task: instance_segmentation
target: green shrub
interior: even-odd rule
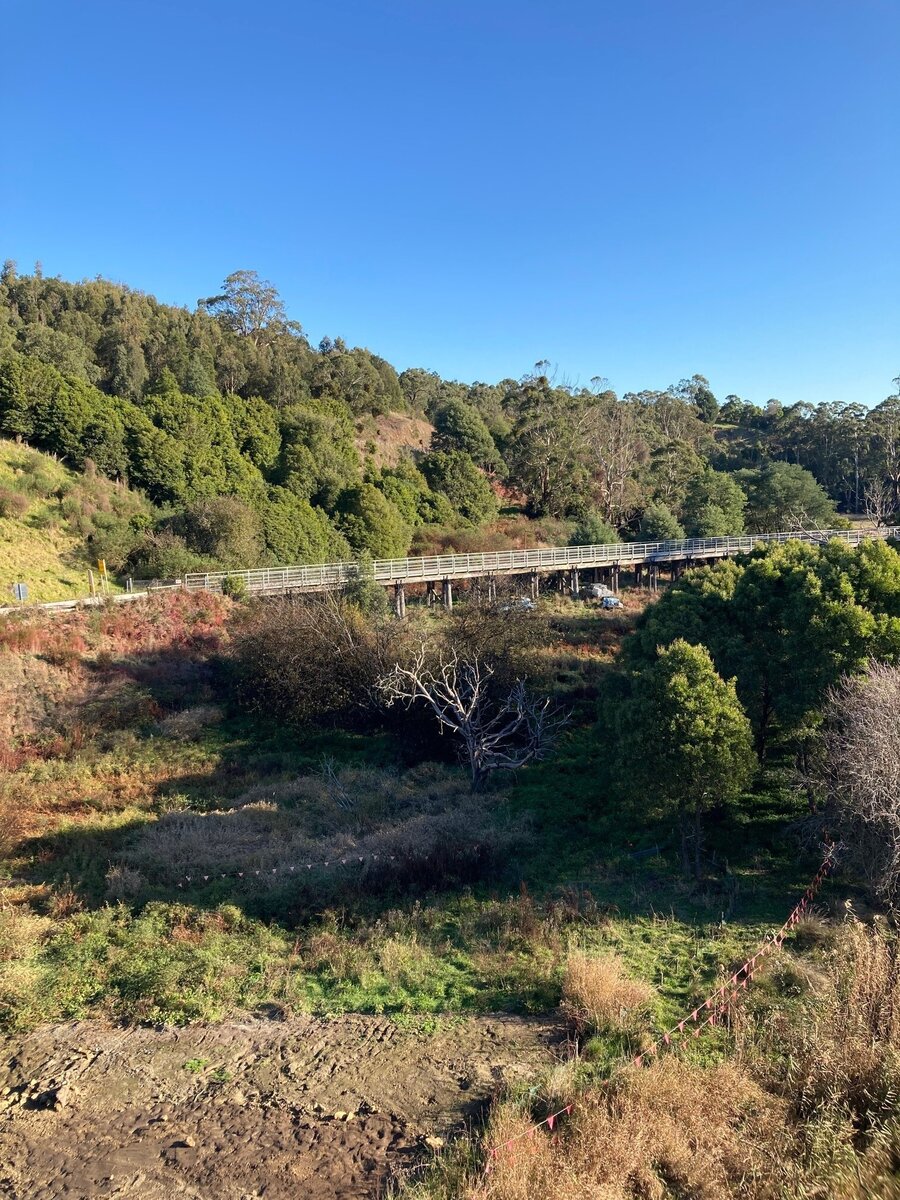
[[[264,542],[261,521],[256,512],[236,496],[226,495],[194,501],[171,521],[171,530],[183,539],[189,549],[199,556],[214,560],[225,568],[248,569],[257,566],[262,554]]]
[[[685,535],[683,527],[679,523],[676,517],[666,505],[661,503],[652,503],[646,507],[641,518],[640,527],[640,539],[651,541],[666,541],[683,539]]]
[[[244,601],[247,597],[247,587],[246,580],[241,575],[228,575],[222,582],[222,590],[223,594],[237,601]]]
[[[589,509],[579,520],[569,539],[569,545],[596,545],[615,544],[620,540],[616,531],[600,514],[596,509]]]
[[[178,578],[190,571],[209,569],[209,562],[190,550],[183,538],[170,531],[164,530],[144,536],[128,556],[127,565],[129,572],[137,578],[154,579]],[[217,564],[211,564],[214,570]]]
[[[437,451],[427,455],[422,464],[422,471],[433,491],[445,496],[465,521],[478,525],[496,518],[498,513],[498,502],[488,481],[466,452],[456,450],[448,452]]]
[[[404,556],[408,550],[410,542],[410,531],[396,507],[372,484],[365,483],[357,487],[348,489],[341,494],[338,504],[338,523],[342,532],[356,554],[367,553],[377,559],[390,559]]]

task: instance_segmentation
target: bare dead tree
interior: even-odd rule
[[[826,697],[820,759],[816,769],[817,781],[826,801],[826,818],[845,843],[844,860],[864,878],[881,900],[894,904],[900,901],[900,668],[873,661],[860,677],[845,677]]]
[[[441,652],[433,664],[429,664],[423,644],[410,666],[397,665],[377,682],[376,686],[387,708],[398,702],[408,707],[419,701],[427,705],[441,726],[459,737],[463,757],[469,768],[472,792],[482,790],[491,771],[513,770],[547,755],[567,718],[547,697],[540,699],[530,696],[523,681],[517,680],[505,695],[498,698],[492,694],[491,681],[495,671],[478,657],[463,659],[454,651],[447,654]]]
[[[895,512],[895,504],[892,486],[884,480],[875,478],[868,481],[864,488],[864,503],[866,516],[879,528],[890,525]]]

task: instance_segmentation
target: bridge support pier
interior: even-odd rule
[[[404,619],[406,615],[406,597],[404,584],[402,581],[395,584],[394,606],[396,615],[398,619]]]
[[[580,581],[578,568],[573,568],[571,572],[570,584],[571,594],[577,597],[580,591]]]
[[[531,599],[536,601],[539,596],[540,578],[537,572],[533,572],[529,577],[530,593]]]
[[[442,582],[442,596],[443,606],[450,612],[453,607],[453,600],[452,583],[449,578],[445,578]]]
[[[487,600],[490,605],[496,603],[497,597],[497,586],[496,577],[493,575],[488,575],[486,583],[487,589]]]
[[[620,589],[620,566],[617,564],[610,569],[610,585],[611,589],[614,593],[618,593]]]
[[[433,607],[436,602],[437,597],[434,582],[428,582],[426,589],[426,603],[429,608]]]

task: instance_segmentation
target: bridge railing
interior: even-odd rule
[[[759,543],[799,540],[815,543],[836,539],[853,546],[870,537],[898,537],[900,529],[891,528],[878,531],[832,530],[808,532],[784,532],[745,536],[591,545],[529,550],[518,550],[419,557],[375,561],[365,575],[378,584],[426,582],[496,574],[508,574],[581,567],[599,567],[720,557],[749,551]],[[221,590],[225,578],[241,580],[247,592],[315,591],[341,587],[360,577],[361,567],[355,562],[186,574],[183,585],[189,590]]]

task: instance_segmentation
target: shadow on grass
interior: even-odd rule
[[[55,1000],[44,1015],[75,1015],[111,1001],[112,1011],[145,1019],[184,1019],[215,1014],[217,1005],[301,1004],[319,1011],[437,1011],[505,1008],[537,1010],[555,1005],[569,938],[620,949],[650,978],[657,974],[657,955],[678,979],[679,998],[691,995],[698,972],[708,978],[735,948],[756,938],[761,923],[779,924],[817,864],[802,862],[782,831],[803,807],[773,774],[741,808],[718,814],[708,822],[708,850],[718,864],[699,885],[678,872],[674,832],[653,795],[626,799],[613,789],[609,736],[595,726],[573,729],[550,760],[523,770],[496,816],[497,824],[524,832],[503,851],[455,861],[448,845],[435,845],[401,869],[322,872],[264,887],[229,875],[177,887],[174,869],[153,873],[132,852],[160,817],[171,824],[171,864],[180,862],[178,816],[209,821],[210,834],[254,806],[272,825],[292,817],[278,785],[322,773],[323,765],[400,772],[410,759],[402,732],[291,731],[260,720],[218,718],[196,730],[160,735],[167,718],[148,719],[137,706],[139,721],[128,729],[142,753],[158,761],[183,755],[177,767],[156,782],[146,808],[102,812],[18,847],[15,881],[38,886],[31,907],[54,918],[54,933],[42,957]],[[161,710],[180,712],[220,699],[214,678],[151,655],[113,664]],[[234,805],[254,789],[260,799]]]
[[[207,814],[204,819],[226,824],[242,812],[228,805],[249,790],[272,786],[320,771],[325,758],[346,766],[396,768],[397,750],[390,737],[315,731],[299,738],[277,727],[232,720],[205,732],[204,743],[216,761],[213,769],[164,781],[157,786],[155,806],[145,814],[110,814],[89,825],[72,825],[20,847],[21,881],[70,891],[89,909],[122,898],[135,913],[151,902],[187,904],[203,911],[233,904],[249,917],[297,930],[328,909],[340,910],[349,924],[377,921],[386,911],[419,903],[438,907],[463,894],[485,903],[526,890],[540,905],[563,901],[576,910],[586,906],[627,918],[665,914],[692,924],[727,920],[731,925],[781,920],[789,900],[818,864],[802,859],[784,836],[785,819],[799,815],[797,799],[771,782],[740,809],[714,814],[707,824],[707,873],[700,883],[683,876],[678,867],[676,833],[652,801],[611,801],[602,762],[603,750],[590,729],[570,734],[552,761],[523,772],[501,814],[505,822],[531,829],[505,856],[493,852],[455,863],[442,848],[391,871],[352,867],[320,871],[272,885],[218,874],[214,867],[186,871],[192,881],[160,883],[150,870],[124,879],[115,869],[132,861],[129,853],[157,815]]]

